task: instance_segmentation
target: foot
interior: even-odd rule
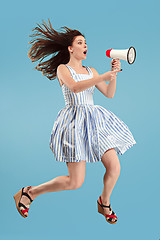
[[[25,205],[25,206],[29,208],[29,204],[31,203],[29,198],[27,196],[23,195],[22,196],[20,200],[21,203]],[[23,193],[24,192],[28,193],[32,200],[36,199],[35,198],[29,191],[32,187],[26,187],[23,189]],[[25,212],[24,215],[28,216],[28,212]]]
[[[110,210],[109,208],[103,207],[104,211],[104,213],[108,215],[112,213],[112,209]],[[110,202],[109,201],[105,201],[102,197],[101,195],[102,204],[108,206],[109,206]],[[111,219],[107,218],[108,219],[110,220],[108,221],[115,222],[118,220],[115,218],[109,218]],[[100,200],[98,198],[98,202],[101,204]],[[116,215],[115,212],[114,215]]]

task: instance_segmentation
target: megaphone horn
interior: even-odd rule
[[[114,59],[121,59],[127,61],[128,61],[129,64],[133,64],[135,60],[136,56],[136,51],[134,47],[132,45],[129,49],[121,50],[116,50],[112,48],[106,51],[106,56]]]

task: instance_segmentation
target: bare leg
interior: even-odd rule
[[[70,184],[70,180],[69,176],[59,176],[47,182],[41,184],[37,186],[34,186],[29,189],[29,193],[33,198],[34,199],[40,195],[45,193],[52,192],[67,190],[71,190],[72,189]]]
[[[110,196],[115,185],[119,176],[120,172],[120,165],[118,157],[114,148],[112,148],[105,152],[101,159],[104,166],[105,166],[106,170],[105,174],[104,175],[103,180],[104,186],[103,191],[101,195],[102,202],[103,204],[108,206],[110,203]],[[109,214],[109,208],[104,208],[105,213],[108,214]],[[113,218],[112,221],[115,221]]]
[[[80,187],[84,181],[85,175],[85,170],[86,162],[82,160],[81,162],[77,162],[67,163],[68,170],[69,172],[69,176],[59,176],[47,182],[41,184],[37,186],[32,186],[29,190],[28,187],[26,187],[24,188],[24,192],[27,192],[33,200],[38,196],[42,194],[50,192],[54,192],[66,190],[71,190],[76,189]],[[24,205],[27,205],[29,203],[29,199],[25,196],[22,196],[21,201]],[[25,214],[28,215],[27,211]]]

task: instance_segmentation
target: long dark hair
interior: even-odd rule
[[[49,24],[49,26],[47,26],[46,22],[42,20],[42,25],[46,28],[44,29],[38,24],[37,23],[38,27],[36,27],[31,31],[35,31],[35,33],[31,35],[28,36],[33,37],[38,37],[34,39],[32,39],[29,43],[29,44],[33,44],[29,51],[28,52],[28,56],[32,61],[32,63],[36,61],[40,60],[41,63],[40,63],[34,68],[38,70],[38,71],[42,71],[42,74],[48,78],[49,80],[53,80],[56,78],[56,74],[57,68],[60,64],[65,64],[69,62],[70,56],[68,49],[68,46],[72,46],[75,37],[81,35],[85,38],[85,35],[80,33],[78,30],[67,28],[69,27],[61,27],[61,28],[66,30],[66,32],[58,32],[52,28],[50,20],[48,18]],[[53,55],[50,59],[43,62],[41,62],[44,58],[49,56],[51,54]],[[57,52],[57,55],[54,54]]]

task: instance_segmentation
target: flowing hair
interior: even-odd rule
[[[54,80],[56,77],[57,67],[61,64],[65,64],[69,62],[70,56],[68,49],[68,46],[72,46],[75,37],[80,35],[84,37],[85,37],[85,35],[80,33],[78,30],[67,28],[69,27],[60,27],[65,30],[67,31],[65,32],[59,32],[55,30],[52,28],[50,20],[48,19],[49,23],[49,27],[44,20],[42,24],[45,29],[44,29],[38,24],[37,23],[38,27],[36,27],[31,31],[35,31],[35,33],[31,35],[28,36],[32,37],[36,37],[33,39],[28,43],[33,45],[32,46],[28,52],[28,56],[32,61],[32,63],[36,61],[40,60],[40,62],[34,69],[39,70],[37,71],[42,71],[42,74],[48,78],[50,80]],[[52,55],[50,59],[43,62],[41,62],[44,58],[50,56],[48,55]]]

